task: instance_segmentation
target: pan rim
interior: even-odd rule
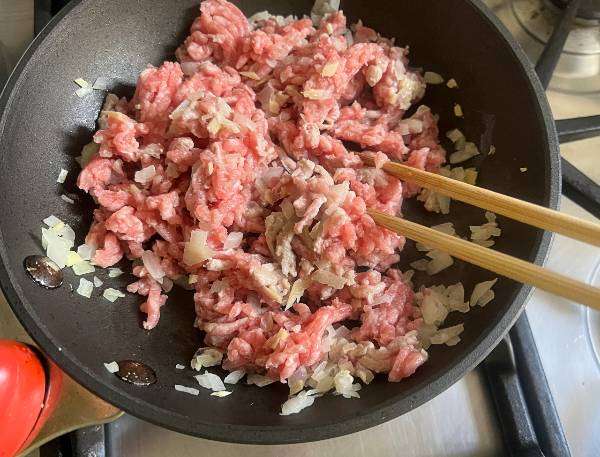
[[[343,419],[325,426],[300,425],[262,426],[201,423],[189,421],[184,415],[158,407],[104,382],[83,366],[66,350],[57,346],[43,324],[39,322],[28,313],[21,300],[22,292],[13,277],[8,261],[3,235],[0,231],[0,287],[17,318],[40,347],[53,360],[70,376],[101,398],[141,419],[178,432],[213,440],[249,444],[288,444],[315,441],[344,435],[367,429],[404,414],[430,400],[450,387],[481,362],[505,335],[524,309],[526,301],[532,290],[531,286],[521,285],[515,298],[505,314],[498,319],[488,334],[483,334],[474,342],[467,356],[457,361],[438,378],[425,386],[416,386],[406,391],[403,400],[391,399],[354,417]],[[547,203],[550,208],[557,209],[560,195],[560,156],[554,120],[543,89],[528,58],[497,17],[479,0],[464,0],[486,21],[492,25],[510,50],[526,76],[532,96],[537,100],[537,119],[544,133],[548,151],[547,159],[547,177],[549,181]],[[94,0],[73,0],[56,15],[32,42],[12,72],[0,96],[0,139],[3,135],[7,116],[13,97],[31,58],[49,35],[56,29],[71,12],[83,8],[85,4]],[[553,235],[547,231],[538,235],[535,249],[535,263],[542,265],[547,258]]]

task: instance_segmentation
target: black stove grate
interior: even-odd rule
[[[504,441],[507,453],[512,456],[540,456],[567,457],[571,455],[551,394],[525,311],[506,337],[482,364],[503,432]],[[600,19],[600,0],[551,0],[564,11],[536,66],[536,71],[543,87],[547,88],[559,59],[574,18]],[[94,455],[98,457],[111,455],[112,444],[110,438],[111,424],[79,430],[43,446],[40,453],[41,457]],[[600,219],[600,186],[563,158],[562,163],[562,188],[563,194]],[[555,121],[560,144],[600,135],[600,115]],[[36,33],[70,0],[35,0]]]

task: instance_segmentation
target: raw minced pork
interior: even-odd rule
[[[205,0],[187,38],[177,51],[177,61],[143,70],[131,101],[108,95],[92,145],[86,148],[77,185],[98,203],[86,243],[94,249],[93,263],[109,268],[125,257],[134,261],[133,274],[139,278],[127,290],[144,296],[145,330],[156,328],[172,282],[193,289],[197,328],[205,332],[204,345],[223,352],[223,368],[265,375],[289,383],[292,393],[311,385],[317,393],[332,389],[347,397],[358,396],[354,377],[370,383],[375,373],[385,373],[391,382],[410,376],[428,357],[416,334],[424,322],[419,305],[424,292],[414,293],[409,280],[390,266],[397,262],[405,238],[375,224],[366,211],[368,207],[398,215],[404,197],[412,196],[420,190],[384,173],[379,167],[391,158],[424,170],[438,171],[446,155],[438,140],[437,118],[426,105],[417,106],[411,117],[404,114],[425,95],[423,75],[408,66],[408,48],[402,48],[360,23],[348,27],[342,11],[332,12],[317,20],[275,17],[261,12],[250,21],[232,4],[224,0]],[[372,153],[376,167],[366,168],[348,143]],[[339,325],[345,321],[359,322],[351,329]]]

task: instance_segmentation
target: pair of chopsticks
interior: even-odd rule
[[[373,209],[368,209],[369,214],[377,224],[415,241],[445,252],[452,256],[522,283],[528,284],[551,293],[600,310],[600,290],[584,283],[548,270],[539,266],[459,238],[454,237],[404,219],[391,216]],[[411,182],[458,200],[493,212],[530,225],[564,235],[600,247],[600,224],[593,223],[540,206],[436,174],[424,171],[393,162],[388,162],[383,165],[384,171],[402,180]],[[364,162],[372,166],[372,161],[365,156]]]

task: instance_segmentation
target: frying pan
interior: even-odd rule
[[[174,391],[174,384],[194,385],[191,370],[175,371],[175,363],[187,364],[203,337],[193,326],[194,314],[192,296],[180,289],[172,293],[157,329],[143,331],[137,297],[130,296],[113,305],[95,295],[89,300],[73,294],[67,286],[49,292],[32,283],[21,265],[25,256],[39,252],[39,229],[42,218],[54,213],[75,228],[81,244],[91,220],[92,200],[79,194],[76,206],[63,202],[55,180],[61,167],[71,171],[64,189],[74,193],[78,167],[73,159],[90,140],[104,95],[96,91],[84,100],[73,95],[73,79],[81,77],[89,81],[101,76],[115,79],[115,93],[131,96],[137,76],[145,67],[170,58],[198,11],[198,0],[74,0],[46,27],[19,62],[0,99],[0,190],[2,197],[0,204],[0,284],[16,315],[44,352],[77,381],[101,397],[135,416],[180,432],[216,440],[263,444],[312,441],[354,432],[394,418],[422,404],[449,387],[484,358],[510,328],[522,310],[530,288],[501,277],[497,285],[495,302],[464,315],[451,315],[447,324],[466,323],[461,343],[453,347],[432,347],[429,361],[411,377],[397,384],[378,379],[361,391],[361,398],[348,400],[330,395],[318,399],[314,406],[296,415],[283,417],[277,414],[287,395],[287,386],[276,383],[264,388],[238,385],[228,398],[216,399],[203,390],[197,398]],[[490,11],[477,0],[362,1],[341,0],[350,23],[359,20],[411,48],[411,64],[457,79],[460,87],[430,86],[424,102],[440,115],[440,132],[458,126],[485,151],[493,143],[498,153],[479,157],[473,163],[480,168],[479,185],[556,209],[559,192],[559,153],[553,123],[544,93],[526,57]],[[503,233],[496,246],[500,251],[542,264],[549,246],[550,234],[499,217]],[[145,389],[127,384],[105,370],[102,362],[125,359],[142,360],[156,371],[159,382]],[[467,292],[478,282],[492,278],[493,274],[459,262],[434,278],[416,278],[421,284],[464,282]],[[236,4],[248,15],[264,10],[277,14],[307,14],[312,0],[238,0]],[[453,202],[451,216],[460,233],[468,233],[468,225],[483,223],[482,211]],[[405,216],[420,223],[435,224],[449,219],[425,212],[419,203],[406,202]],[[134,279],[125,275],[112,282],[121,288]],[[401,267],[415,258],[409,248],[402,255]],[[463,106],[464,119],[453,116],[453,103]],[[76,279],[66,274],[66,283],[76,283]]]

